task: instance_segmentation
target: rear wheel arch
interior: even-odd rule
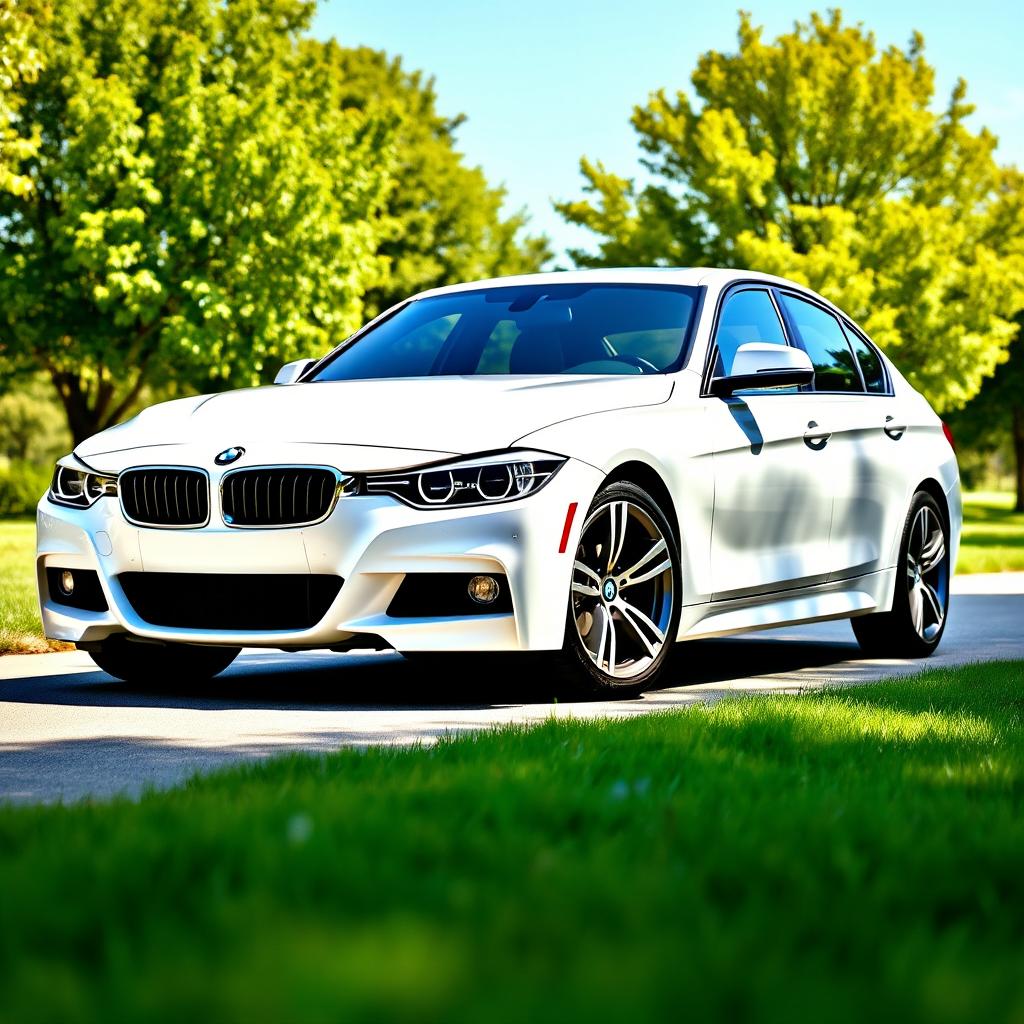
[[[940,483],[933,478],[926,478],[915,487],[913,494],[923,491],[933,497],[938,505],[948,532],[951,527],[951,519],[947,496]]]

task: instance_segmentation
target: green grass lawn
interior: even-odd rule
[[[554,721],[533,730],[503,730],[426,749],[349,751],[322,758],[292,756],[199,779],[178,790],[110,803],[0,809],[0,1020],[85,1020],[583,1021],[673,1019],[804,1021],[999,1022],[1024,1021],[1024,661],[931,672],[912,679],[804,697],[756,697],[619,722]]]
[[[34,571],[35,523],[30,521],[0,521],[0,653],[43,651],[58,648],[65,645],[50,644],[43,638],[39,616]]]
[[[33,571],[34,525],[31,521],[0,521],[0,653],[35,651],[60,648],[65,645],[49,644],[43,639],[37,611]],[[960,573],[1024,570],[1024,514],[1014,513],[1012,495],[979,492],[965,495],[964,535],[957,568]]]
[[[1024,571],[1024,513],[1013,512],[1014,500],[1012,493],[970,492],[965,495],[963,540],[956,570],[962,573]]]

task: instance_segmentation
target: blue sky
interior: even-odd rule
[[[809,3],[769,2],[686,4],[664,0],[638,0],[628,3],[605,0],[520,0],[516,3],[425,0],[324,0],[313,29],[319,37],[335,36],[345,45],[367,45],[401,55],[406,66],[434,74],[441,112],[467,114],[457,139],[469,162],[482,166],[491,181],[507,187],[509,208],[527,208],[533,229],[547,232],[559,253],[568,245],[587,244],[589,234],[564,224],[551,207],[551,200],[580,196],[579,156],[586,154],[629,176],[636,172],[637,146],[628,120],[633,106],[657,88],[683,89],[699,54],[709,49],[734,50],[738,6],[748,9],[771,37],[787,29],[813,9]],[[847,21],[860,21],[875,32],[879,45],[904,44],[916,28],[925,34],[927,59],[936,67],[938,95],[945,97],[958,76],[967,79],[977,125],[986,125],[999,136],[1001,159],[1024,166],[1024,10],[1020,3],[977,0],[969,4],[935,0],[868,0],[841,5]]]

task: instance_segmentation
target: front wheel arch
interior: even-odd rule
[[[638,460],[631,460],[620,464],[611,471],[597,489],[595,495],[613,483],[631,483],[646,491],[658,504],[668,521],[673,533],[677,546],[682,547],[682,540],[678,518],[671,493],[661,474],[649,464]]]

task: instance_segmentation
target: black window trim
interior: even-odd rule
[[[846,338],[861,381],[861,391],[818,391],[813,385],[802,386],[796,391],[754,391],[758,395],[779,395],[791,396],[795,394],[838,395],[869,397],[894,397],[892,379],[880,350],[848,316],[819,297],[794,285],[777,285],[771,282],[754,279],[741,279],[729,283],[719,294],[707,349],[700,393],[701,398],[715,398],[710,389],[715,359],[718,351],[717,338],[720,319],[725,304],[732,295],[745,290],[760,290],[768,292],[782,324],[787,345],[806,351],[779,298],[780,294],[789,294],[819,308],[837,320],[845,336],[852,331],[878,356],[885,380],[885,391],[868,391],[860,363],[849,337]]]
[[[817,370],[813,383],[806,388],[807,393],[823,395],[868,395],[865,381],[860,363],[843,327],[841,318],[835,312],[820,301],[811,301],[796,289],[781,287],[777,289],[780,295],[788,295],[815,307],[832,318],[836,323],[851,355],[860,385],[859,390],[826,391],[817,388]],[[798,348],[810,355],[800,335],[799,329],[783,303],[779,300],[778,304],[783,313]]]
[[[884,391],[867,391],[865,382],[865,394],[874,397],[894,397],[894,389],[891,376],[886,361],[877,345],[847,316],[842,315],[838,318],[845,333],[856,335],[877,357],[883,373]],[[861,374],[863,379],[863,367],[861,367]],[[861,360],[857,359],[858,367]],[[856,358],[856,350],[853,354]]]

